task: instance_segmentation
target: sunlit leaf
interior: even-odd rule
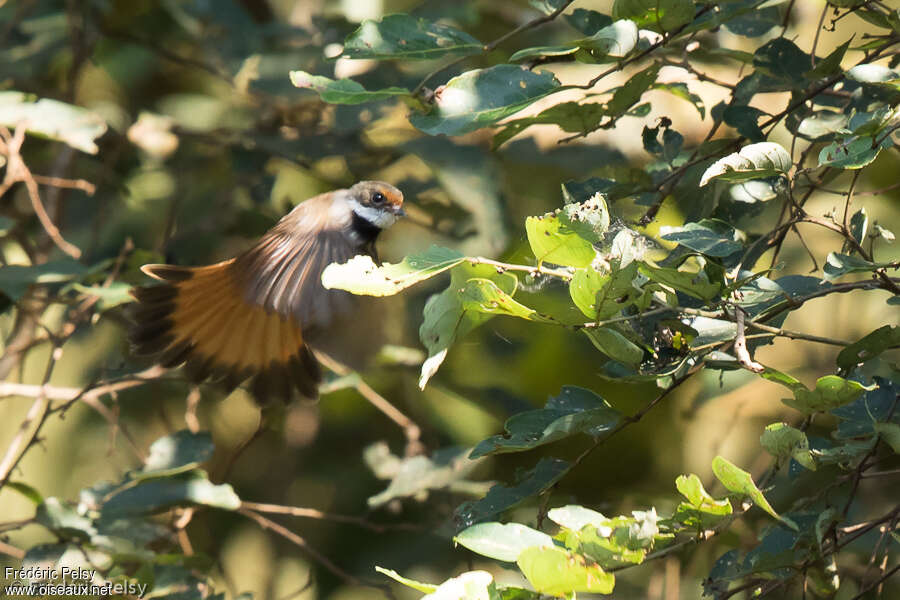
[[[831,281],[849,273],[864,272],[870,272],[880,268],[886,268],[891,267],[896,269],[898,265],[889,263],[874,263],[858,257],[832,252],[827,255],[825,265],[823,266],[824,280]]]
[[[453,54],[469,54],[481,52],[482,44],[472,36],[447,25],[437,23],[403,14],[394,14],[383,17],[380,21],[368,20],[363,21],[359,28],[349,35],[344,42],[343,56],[356,59],[398,59],[411,60],[434,59]]]
[[[467,459],[468,449],[453,447],[443,448],[434,452],[431,456],[420,455],[403,458],[396,457],[387,450],[386,445],[374,444],[366,449],[364,457],[369,466],[379,478],[391,480],[388,486],[385,490],[367,499],[370,507],[378,507],[398,498],[416,498],[420,500],[426,499],[430,491],[441,489],[454,489],[457,485],[465,486],[468,482],[463,481],[478,462]]]
[[[491,314],[497,314],[511,316],[533,321],[547,323],[559,323],[551,317],[540,313],[518,302],[502,290],[492,280],[481,278],[472,278],[467,281],[464,288],[460,292],[463,310]]]
[[[182,430],[158,439],[151,444],[148,456],[142,469],[131,473],[131,478],[137,480],[168,476],[191,470],[212,457],[214,449],[211,435],[207,432],[194,433],[188,430]]]
[[[548,213],[542,216],[527,217],[525,224],[525,228],[529,243],[537,261],[575,267],[586,267],[591,264],[596,256],[596,252],[591,242],[583,237],[556,214]]]
[[[723,181],[736,182],[773,176],[787,173],[792,166],[792,161],[789,153],[779,144],[771,142],[762,142],[746,146],[736,153],[731,154],[713,163],[703,174],[699,185],[703,186],[715,179]]]
[[[599,512],[577,505],[568,505],[551,509],[547,514],[548,518],[559,525],[574,531],[578,531],[582,529],[587,525],[591,525],[599,530],[604,537],[608,536],[612,533],[612,529],[608,524],[609,519]]]
[[[608,272],[601,272],[592,267],[577,270],[569,286],[570,295],[575,305],[589,318],[598,321],[609,319],[631,305],[641,292],[632,285],[638,270],[638,263],[633,262],[623,268],[614,268]]]
[[[876,139],[869,136],[853,136],[835,141],[822,148],[818,157],[820,167],[833,167],[847,169],[860,169],[875,160],[881,150],[892,146],[893,142],[890,136],[881,136],[880,143],[876,143]]]
[[[485,127],[489,127],[555,91],[559,88],[559,83],[551,72],[544,71],[537,73],[509,64],[469,71],[455,77],[434,91],[434,103],[426,114],[414,113],[410,118],[410,122],[419,129],[429,134],[461,135]]]
[[[443,583],[432,592],[422,598],[422,600],[500,600],[491,574],[485,571],[470,571],[448,580]]]
[[[327,289],[342,289],[358,295],[386,296],[395,294],[409,287],[443,272],[463,262],[464,256],[457,251],[432,245],[427,251],[406,256],[401,263],[376,265],[369,255],[360,255],[343,264],[334,263],[327,266],[322,275],[322,284]]]
[[[868,389],[875,389],[871,386],[867,387],[856,381],[845,379],[835,375],[829,375],[817,379],[815,390],[811,391],[804,387],[794,389],[794,399],[783,399],[786,404],[806,414],[822,411],[828,411],[853,402],[858,398]]]
[[[497,522],[488,522],[474,525],[465,529],[453,538],[454,542],[461,545],[478,554],[506,562],[515,562],[523,550],[532,547],[554,547],[553,538],[546,534],[521,524],[513,523],[502,524]]]
[[[583,328],[582,331],[599,351],[611,358],[623,364],[637,367],[641,362],[645,353],[642,349],[618,331],[612,327]]]
[[[63,142],[76,149],[95,155],[99,151],[95,141],[107,131],[106,121],[99,115],[83,108],[48,98],[38,99],[25,93],[14,91],[0,91],[0,125],[13,130],[21,126],[30,134]]]
[[[668,268],[656,267],[641,263],[640,272],[655,282],[665,285],[695,298],[709,300],[718,296],[722,288],[721,284],[717,282],[711,282],[706,272],[700,271],[695,273]]]
[[[753,481],[752,476],[721,456],[717,456],[713,459],[712,466],[713,472],[726,489],[734,493],[748,496],[760,508],[792,529],[797,531],[798,527],[792,520],[779,516]]]
[[[792,458],[805,468],[815,471],[816,467],[810,452],[808,439],[805,433],[784,423],[774,423],[767,426],[760,439],[761,446],[768,452],[779,459]]]
[[[290,72],[290,79],[293,85],[302,89],[311,89],[319,94],[324,102],[335,104],[359,104],[400,97],[409,97],[411,92],[406,88],[393,87],[377,90],[367,90],[359,83],[349,79],[342,79],[336,80],[298,70]]]
[[[579,592],[586,592],[606,594],[612,593],[615,583],[615,578],[612,574],[604,572],[600,566],[588,563],[583,557],[560,548],[535,547],[527,549],[519,556],[517,563],[522,572],[537,592],[557,596],[569,595]]]
[[[633,19],[639,26],[661,32],[671,32],[682,26],[691,22],[694,15],[694,3],[690,0],[615,0],[612,10],[613,19]]]
[[[393,570],[384,568],[376,565],[374,570],[406,586],[426,594],[432,593],[438,589],[438,585],[424,583],[404,577]]]

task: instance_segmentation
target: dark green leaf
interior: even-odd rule
[[[422,366],[419,384],[422,389],[442,363],[450,346],[457,340],[492,317],[493,315],[469,310],[465,310],[461,291],[465,286],[465,282],[472,278],[483,278],[492,279],[505,294],[512,296],[517,288],[517,278],[509,273],[498,273],[494,267],[487,265],[472,265],[464,262],[452,271],[450,285],[442,293],[432,296],[425,305],[423,321],[419,331],[420,339],[428,350],[429,356]]]
[[[739,105],[730,105],[723,111],[723,119],[726,124],[735,128],[739,133],[753,142],[760,142],[765,139],[765,135],[758,125],[758,119],[768,113],[751,106]]]
[[[413,60],[434,59],[453,54],[469,54],[481,52],[482,43],[466,33],[449,26],[410,16],[406,14],[387,15],[380,21],[366,20],[345,40],[343,56],[356,59],[394,59]]]
[[[211,483],[204,472],[196,470],[173,477],[146,480],[133,486],[127,487],[111,496],[103,505],[102,510],[103,517],[113,517],[156,513],[176,506],[201,505],[231,510],[236,510],[240,505],[240,500],[230,485],[226,484],[215,485]]]
[[[18,481],[8,481],[5,486],[6,487],[17,492],[29,500],[36,505],[41,504],[44,500],[42,495],[38,490],[26,483]]]
[[[522,109],[559,88],[559,83],[552,73],[545,71],[538,73],[526,70],[514,65],[499,65],[488,68],[469,71],[455,77],[435,91],[434,102],[427,114],[414,113],[410,118],[410,122],[419,129],[429,134],[461,135],[481,128],[490,126]]]
[[[581,330],[587,336],[595,347],[607,356],[623,364],[635,367],[641,363],[645,352],[639,347],[612,327],[601,327],[597,328],[585,328]]]
[[[655,282],[665,285],[695,298],[708,301],[718,296],[722,287],[719,282],[711,282],[704,271],[695,273],[668,268],[655,267],[645,264],[640,264],[640,272]]]
[[[586,134],[597,129],[607,114],[605,106],[595,103],[579,103],[574,101],[557,104],[533,116],[509,121],[505,123],[505,127],[494,136],[493,147],[497,148],[532,125],[537,124],[554,124],[558,126],[564,131],[568,132]]]
[[[581,8],[577,8],[569,13],[563,15],[564,20],[570,25],[587,36],[591,36],[598,32],[599,30],[612,24],[612,18],[593,10]]]
[[[172,434],[158,439],[151,444],[148,457],[142,470],[131,473],[131,478],[137,480],[168,476],[191,470],[212,457],[214,447],[211,436],[208,432],[193,433],[187,430],[182,430]]]
[[[33,266],[5,265],[0,271],[0,290],[14,302],[20,300],[31,284],[43,284],[58,283],[70,281],[85,273],[87,269],[83,264],[71,259],[64,259]]]
[[[483,498],[475,502],[467,502],[457,508],[454,519],[458,529],[463,529],[479,522],[487,520],[530,497],[540,494],[560,480],[573,465],[563,460],[545,457],[538,462],[535,468],[525,474],[517,484],[511,487],[498,484],[493,486]]]
[[[506,434],[493,436],[480,442],[472,451],[469,458],[477,458],[485,455],[524,451],[577,434],[583,433],[596,436],[615,427],[621,418],[621,413],[614,409],[600,397],[589,390],[572,386],[565,386],[558,396],[549,398],[543,409],[527,411],[513,416],[505,424]]]
[[[844,348],[838,355],[836,360],[837,364],[841,369],[848,370],[852,369],[858,364],[863,363],[876,357],[886,350],[900,345],[900,326],[885,325],[868,334],[856,342]]]
[[[836,74],[841,71],[841,63],[852,40],[852,38],[833,50],[829,55],[822,59],[817,61],[816,65],[808,74],[812,79],[826,77]]]
[[[409,97],[410,93],[408,89],[396,87],[370,91],[365,89],[361,84],[349,79],[334,80],[327,77],[315,75],[302,71],[290,71],[290,79],[294,86],[302,89],[307,88],[316,91],[324,102],[335,104],[359,104],[383,100],[398,97]]]
[[[613,96],[606,105],[606,111],[612,117],[617,117],[623,115],[636,103],[640,100],[642,96],[656,81],[657,76],[661,67],[660,63],[655,63],[634,75],[621,87],[614,92]]]
[[[894,144],[889,136],[884,137],[878,144],[875,138],[867,136],[851,136],[834,142],[821,149],[818,157],[819,167],[835,167],[845,169],[859,169],[873,162],[882,149],[889,148]]]
[[[800,49],[795,43],[783,37],[779,37],[772,40],[759,48],[754,55],[754,67],[769,76],[786,83],[796,88],[803,88],[806,84],[803,75],[812,69],[811,57]]]
[[[717,232],[699,223],[687,223],[683,227],[673,228],[666,227],[661,230],[663,239],[676,242],[699,253],[715,257],[726,257],[742,249],[742,245],[734,240],[732,236]]]
[[[830,282],[846,274],[860,272],[870,272],[880,268],[892,267],[892,263],[873,263],[858,257],[832,252],[827,256],[823,271],[825,280]]]
[[[65,538],[79,538],[87,540],[97,532],[90,518],[78,513],[75,507],[65,503],[54,497],[45,499],[36,509],[35,519],[38,523]]]

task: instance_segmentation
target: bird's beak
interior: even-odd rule
[[[399,217],[403,217],[407,216],[407,214],[405,210],[404,210],[402,206],[395,205],[392,209],[393,214]]]

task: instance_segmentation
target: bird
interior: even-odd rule
[[[163,283],[133,288],[131,344],[138,355],[152,356],[167,369],[183,365],[189,379],[197,383],[213,378],[229,392],[248,379],[250,392],[259,404],[268,405],[274,397],[288,401],[297,393],[309,399],[317,398],[322,373],[311,347],[326,343],[338,320],[351,321],[355,302],[347,291],[325,289],[320,278],[327,264],[345,262],[357,255],[366,254],[378,261],[375,243],[379,234],[405,215],[402,191],[382,181],[361,181],[350,187],[320,194],[298,204],[246,251],[226,261],[195,267],[148,263],[141,268],[146,275]]]

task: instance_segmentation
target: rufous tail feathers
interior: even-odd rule
[[[193,381],[200,382],[209,377],[221,380],[229,391],[248,378],[252,378],[250,389],[257,401],[264,404],[274,397],[290,400],[293,388],[308,398],[316,398],[318,384],[321,378],[318,363],[303,339],[301,326],[292,319],[247,302],[230,269],[233,259],[213,265],[195,268],[156,264],[142,267],[144,273],[165,283],[153,286],[135,288],[133,294],[138,301],[132,314],[136,323],[131,339],[138,353],[157,355],[162,366],[169,368],[184,363],[186,372]]]

